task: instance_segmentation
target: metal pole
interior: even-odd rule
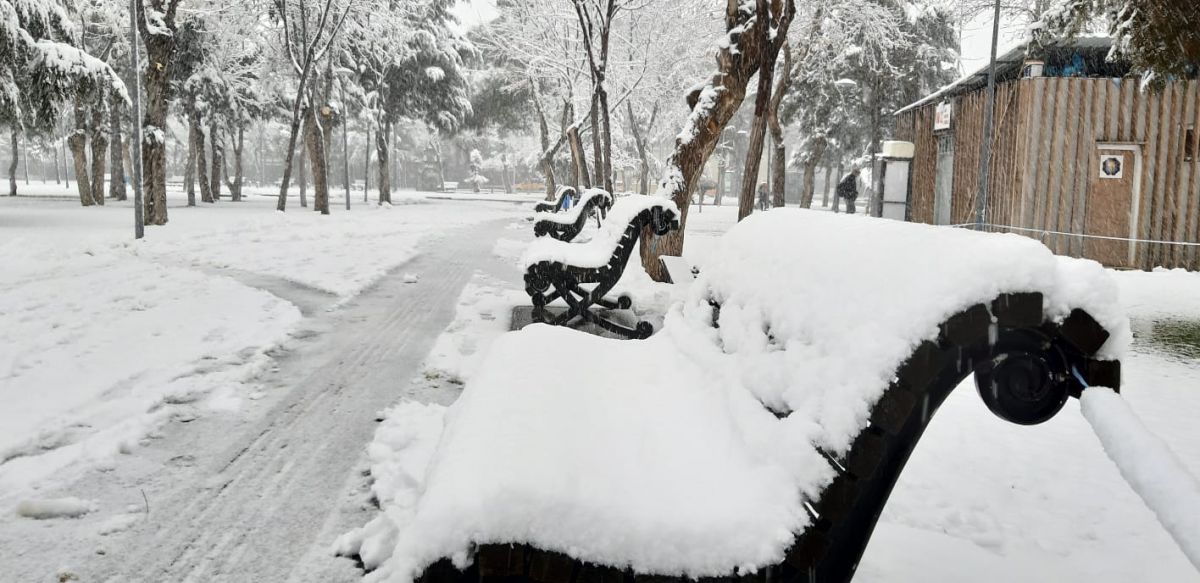
[[[983,138],[981,148],[978,195],[976,203],[976,230],[982,230],[987,221],[987,212],[989,171],[994,120],[996,61],[997,46],[1000,15],[1000,0],[996,0],[994,7],[993,22],[988,79],[988,92],[984,112]]]
[[[350,183],[349,168],[348,147],[347,128],[348,124],[347,107],[344,90],[345,79],[341,79],[339,85],[341,101],[343,134],[343,160],[344,164],[345,196],[345,206],[346,210],[350,210],[351,206],[350,197]]]
[[[132,133],[134,188],[135,239],[143,238],[144,234],[143,199],[143,189],[142,176],[143,168],[141,150],[142,133],[140,99],[140,80],[138,72],[140,53],[136,12],[137,8],[137,0],[130,0],[130,21],[132,89],[131,90],[133,129]]]

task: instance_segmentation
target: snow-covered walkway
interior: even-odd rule
[[[518,207],[488,203],[446,202],[392,210],[392,226],[374,220],[360,253],[391,257],[390,264],[367,256],[356,264],[317,256],[301,270],[313,283],[282,278],[241,255],[241,264],[226,265],[197,255],[190,266],[195,277],[266,292],[296,306],[302,315],[275,348],[268,349],[262,370],[245,380],[236,414],[211,414],[198,406],[193,414],[173,414],[129,455],[116,456],[43,484],[36,483],[19,500],[35,511],[73,497],[93,511],[78,519],[34,520],[16,515],[6,503],[0,521],[0,581],[50,581],[73,575],[88,581],[350,581],[361,576],[350,562],[334,558],[328,550],[334,536],[363,520],[354,514],[367,510],[359,461],[374,430],[377,412],[403,397],[448,402],[454,394],[436,394],[408,381],[418,374],[432,344],[452,318],[458,296],[477,269],[496,274],[502,265],[491,251],[506,226],[519,215]],[[324,246],[311,234],[291,241],[274,231],[262,231],[301,257],[309,250],[319,255],[325,245],[357,240],[326,229]],[[370,262],[382,265],[381,279],[344,293],[336,287],[337,270],[376,269]],[[9,225],[43,256],[52,250],[19,223]],[[278,221],[267,212],[265,218],[228,207],[224,210],[258,221]],[[257,233],[229,231],[219,239],[259,237]],[[24,216],[56,220],[62,210]],[[174,256],[159,255],[160,242],[149,260],[167,262]],[[106,235],[93,248],[108,248]],[[142,264],[125,256],[119,263]],[[286,218],[308,222],[307,215]]]

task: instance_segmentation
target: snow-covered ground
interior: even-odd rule
[[[370,484],[357,472],[374,465],[376,496],[417,475],[405,470],[422,464],[422,449],[400,453],[420,438],[474,373],[493,341],[508,329],[511,306],[524,303],[518,261],[531,238],[528,206],[498,204],[506,195],[438,194],[385,210],[355,200],[350,214],[334,199],[332,217],[319,217],[291,201],[288,213],[275,214],[270,193],[189,209],[173,196],[169,227],[148,229],[148,239],[134,243],[129,203],[82,209],[65,189],[53,197],[0,199],[0,418],[0,581],[56,580],[60,574],[106,573],[118,580],[172,580],[180,572],[204,581],[226,555],[231,564],[277,562],[245,549],[295,549],[298,562],[284,570],[294,580],[349,581],[357,576],[350,562],[329,554],[335,535],[371,519]],[[1044,426],[1018,427],[997,419],[982,405],[969,383],[950,396],[929,428],[890,499],[856,581],[1200,581],[1200,577],[1109,459],[1075,402]],[[1123,399],[1194,475],[1200,474],[1200,433],[1192,417],[1200,404],[1200,273],[1114,273],[1135,332],[1133,349],[1124,360]],[[430,245],[454,247],[464,242],[437,238],[445,229],[498,220],[499,227],[476,233],[493,262],[461,266],[441,335],[429,338],[423,367],[380,353],[370,365],[409,376],[384,381],[363,377],[371,367],[347,368],[331,381],[307,380],[324,358],[344,358],[334,349],[357,338],[355,327],[377,326],[363,346],[408,342],[401,327],[372,319],[388,297],[440,283],[431,271],[410,266]],[[388,403],[406,398],[434,405],[385,417],[370,448],[328,451],[321,443],[353,444],[357,434],[321,436],[332,427],[371,431],[370,418],[351,416],[316,424],[329,399],[318,382],[380,386],[372,398]],[[707,206],[690,212],[685,257],[698,265],[711,255],[715,239],[736,223],[736,208]],[[347,458],[346,473],[314,482],[289,451]],[[294,530],[316,520],[311,549],[303,539],[241,538],[270,515],[273,526]],[[172,533],[174,513],[200,527],[231,530],[200,537]],[[383,281],[392,283],[367,305],[353,305]],[[286,392],[310,384],[306,397],[290,405]],[[838,255],[843,249],[817,246],[794,252]],[[294,518],[289,507],[330,515]],[[286,439],[298,426],[312,435]],[[286,414],[287,422],[269,423],[273,413]],[[163,571],[139,570],[143,561]]]
[[[287,213],[275,213],[271,197],[250,195],[246,200],[186,208],[179,193],[172,193],[169,225],[148,228],[145,240],[133,241],[131,203],[110,202],[104,207],[80,208],[64,188],[41,184],[38,197],[0,198],[0,361],[0,506],[10,506],[35,491],[74,477],[90,468],[108,466],[113,455],[132,451],[166,421],[193,418],[210,409],[237,410],[241,401],[258,397],[258,389],[246,380],[271,364],[266,352],[287,339],[307,311],[332,309],[415,256],[419,245],[445,230],[489,220],[517,210],[515,205],[435,201],[409,192],[396,198],[412,204],[393,207],[359,204],[349,213],[336,206],[327,218],[293,204]]]

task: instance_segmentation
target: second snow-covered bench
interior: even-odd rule
[[[537,237],[549,236],[562,241],[572,241],[584,228],[589,218],[596,216],[598,226],[614,203],[612,195],[601,189],[586,189],[575,203],[569,209],[559,212],[539,212],[535,218],[534,232]]]
[[[631,328],[613,321],[594,311],[594,307],[613,309],[627,309],[631,307],[630,297],[623,295],[615,298],[607,297],[620,279],[631,256],[636,250],[642,231],[649,227],[655,235],[663,235],[679,227],[678,210],[671,201],[649,196],[638,195],[621,198],[612,208],[598,233],[587,243],[576,244],[545,238],[535,240],[524,254],[523,262],[526,266],[524,281],[534,307],[533,321],[559,325],[569,325],[576,322],[588,322],[626,338],[647,338],[653,331],[650,322],[641,321]],[[567,303],[567,311],[553,316],[545,307],[556,299]]]
[[[554,202],[540,202],[535,205],[535,211],[539,213],[546,212],[554,213],[562,209],[565,201],[569,198],[573,201],[576,196],[576,190],[571,187],[560,186],[557,190],[557,194]]]

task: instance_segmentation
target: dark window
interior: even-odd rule
[[[1197,146],[1195,130],[1193,126],[1186,127],[1184,146],[1184,161],[1191,161],[1194,159]]]

